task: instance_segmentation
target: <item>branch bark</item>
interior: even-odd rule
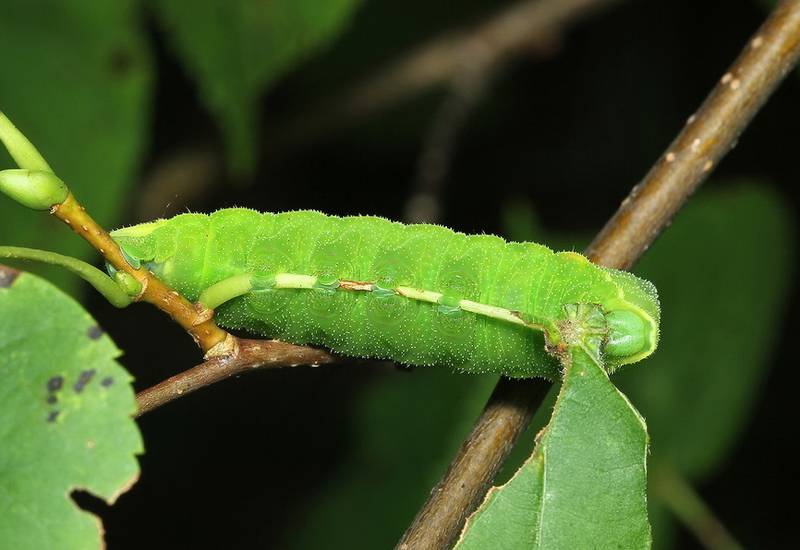
[[[259,368],[275,368],[305,365],[315,366],[337,362],[337,357],[326,351],[305,346],[299,346],[275,340],[253,340],[236,338],[235,343],[235,351],[229,355],[216,357],[161,382],[137,394],[138,410],[136,416],[140,416],[157,408],[164,404],[202,388],[243,372]]]
[[[220,349],[223,354],[229,349],[224,345],[228,338],[233,338],[228,333],[217,326],[213,319],[213,312],[197,307],[177,292],[170,288],[146,269],[131,267],[119,246],[111,237],[85,210],[71,193],[63,202],[52,207],[51,214],[66,224],[78,235],[85,240],[103,256],[105,260],[121,272],[127,273],[142,285],[142,292],[134,300],[148,302],[165,312],[191,335],[204,352],[210,355],[215,355],[214,350]]]
[[[783,0],[776,7],[697,111],[640,183],[635,187],[586,251],[589,258],[600,265],[623,269],[629,268],[651,244],[693,192],[707,177],[728,151],[734,147],[740,134],[786,75],[797,63],[800,52],[800,0]],[[466,518],[475,508],[543,397],[542,384],[504,380],[499,383],[465,443],[399,543],[399,550],[448,548],[462,528]]]

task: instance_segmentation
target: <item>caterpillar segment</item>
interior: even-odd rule
[[[610,369],[642,359],[654,351],[658,336],[658,302],[653,285],[625,272],[601,268],[574,252],[555,253],[536,243],[509,243],[490,235],[464,235],[436,225],[405,225],[372,216],[336,217],[310,211],[262,213],[244,209],[225,209],[209,215],[187,214],[112,232],[126,253],[189,298],[215,310],[219,325],[301,344],[325,345],[340,354],[391,359],[413,365],[443,364],[468,373],[492,372],[518,377],[542,376],[553,380],[559,376],[557,356],[564,341],[586,340]]]

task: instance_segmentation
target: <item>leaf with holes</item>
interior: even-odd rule
[[[98,548],[102,546],[102,529],[99,519],[79,509],[70,499],[71,490],[86,489],[111,503],[134,483],[139,473],[135,455],[142,452],[142,440],[132,417],[136,407],[130,376],[115,360],[120,352],[89,315],[73,300],[42,279],[0,266],[0,437],[0,539],[4,548],[26,549],[59,548]]]

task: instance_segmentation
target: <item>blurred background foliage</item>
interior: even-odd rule
[[[646,3],[599,1],[590,16],[538,36],[487,68],[475,49],[460,54],[455,72],[407,93],[413,72],[370,95],[351,91],[439,37],[457,37],[518,4],[510,1],[410,2],[281,0],[183,1],[0,0],[0,107],[28,135],[101,223],[111,227],[181,212],[237,205],[266,210],[314,208],[330,213],[430,217],[464,232],[490,232],[580,251],[674,136],[764,17],[764,1],[662,0]],[[256,373],[185,398],[140,420],[148,453],[142,459],[142,480],[111,509],[84,495],[78,501],[103,515],[110,548],[138,547],[156,540],[169,547],[381,548],[394,544],[453,455],[492,389],[495,378],[453,375],[442,369],[407,369],[359,363],[332,367]],[[799,79],[790,77],[758,117],[712,179],[634,270],[658,286],[664,309],[662,349],[651,359],[614,377],[649,421],[652,439],[652,517],[657,548],[692,548],[700,545],[674,515],[688,507],[678,479],[690,484],[743,545],[779,549],[795,541],[791,498],[793,390],[799,380],[789,345],[797,294],[789,283],[795,269],[796,161]],[[122,359],[143,388],[187,367],[199,358],[190,341],[158,313],[142,306],[118,313],[59,272],[46,275],[83,298],[127,355]],[[54,221],[3,200],[0,205],[1,244],[30,245],[92,259],[91,251]],[[544,407],[498,481],[506,479],[527,455],[548,411]]]

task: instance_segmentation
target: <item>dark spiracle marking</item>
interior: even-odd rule
[[[55,410],[49,413],[47,417],[47,422],[51,423],[55,422],[61,411]]]
[[[130,52],[122,48],[120,48],[113,51],[109,60],[109,66],[113,75],[118,76],[123,76],[129,72],[133,64],[133,58]]]
[[[64,381],[64,377],[59,375],[60,376],[54,376],[49,379],[46,384],[47,390],[52,393],[59,391],[63,387]]]
[[[100,383],[104,388],[107,388],[111,386],[114,382],[114,381],[113,377],[108,376],[103,378]]]
[[[54,394],[49,394],[46,400],[47,403],[49,404],[53,404],[57,403],[58,399],[56,395]]]
[[[0,264],[0,288],[7,288],[12,286],[14,282],[21,273],[17,270]]]
[[[90,369],[82,372],[73,387],[76,393],[81,393],[87,384],[89,383],[96,373],[96,369]]]
[[[99,339],[103,334],[103,330],[99,326],[95,325],[90,327],[87,331],[87,335],[90,339],[95,340]]]

